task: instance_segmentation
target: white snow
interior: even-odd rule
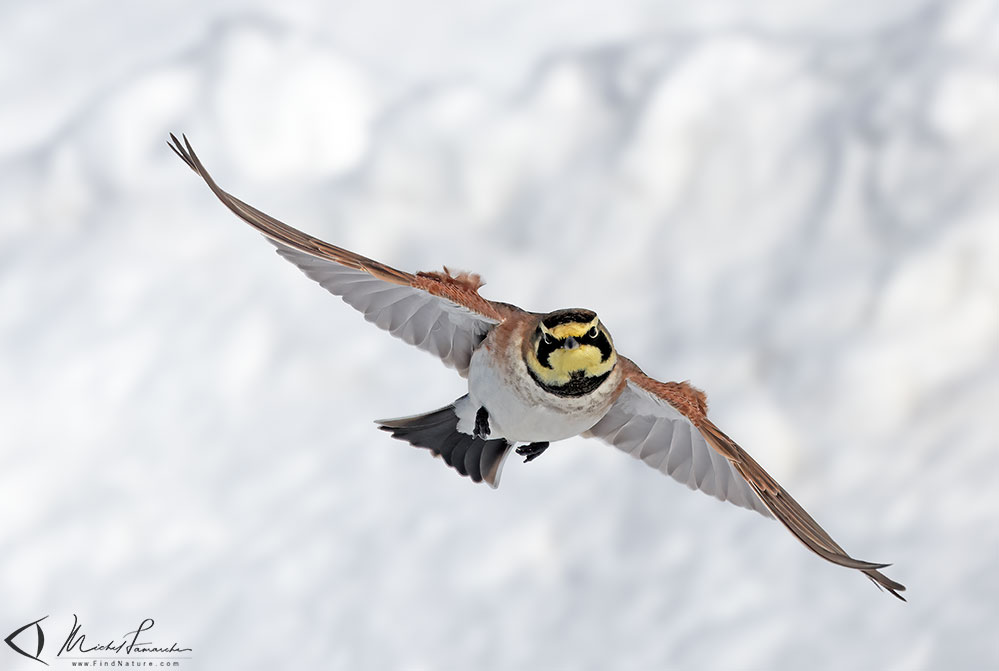
[[[44,615],[50,664],[74,612],[94,635],[121,636],[153,616],[157,635],[195,648],[185,668],[479,669],[979,669],[999,667],[999,254],[999,9],[988,0],[861,2],[582,0],[571,2],[342,2],[56,2],[9,2],[0,9],[0,636]],[[224,188],[296,227],[406,270],[462,268],[483,274],[486,296],[541,311],[579,305],[597,310],[621,351],[659,379],[689,380],[709,393],[714,421],[760,460],[853,555],[896,564],[886,572],[909,587],[907,605],[805,551],[777,523],[689,490],[600,442],[575,439],[557,444],[534,463],[508,462],[499,490],[472,484],[427,455],[376,430],[370,419],[433,410],[464,393],[463,381],[430,357],[383,334],[298,272],[220,204],[165,146],[168,131],[185,132]],[[0,667],[37,667],[0,644]]]

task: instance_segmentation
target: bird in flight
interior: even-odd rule
[[[829,562],[861,571],[876,584],[903,601],[904,586],[880,572],[889,565],[854,559],[747,453],[708,419],[705,394],[685,382],[661,382],[645,375],[635,363],[616,352],[609,331],[593,311],[580,308],[562,309],[544,314],[526,311],[513,305],[485,299],[477,291],[483,284],[477,274],[444,272],[405,272],[310,236],[266,214],[219,188],[186,139],[171,134],[170,148],[205,181],[218,199],[240,218],[265,236],[282,256],[381,329],[436,356],[468,381],[468,393],[447,406],[420,415],[378,421],[379,428],[417,447],[426,448],[464,476],[497,487],[505,458],[512,450],[529,462],[541,455],[551,443],[578,435],[600,438],[692,488],[776,519],[810,550]]]

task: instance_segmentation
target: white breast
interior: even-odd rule
[[[579,397],[561,397],[545,391],[531,378],[521,355],[521,341],[517,338],[510,338],[505,352],[497,352],[494,331],[473,354],[470,363],[468,378],[469,397],[456,407],[460,419],[458,429],[463,432],[471,433],[478,407],[485,407],[489,414],[490,438],[502,437],[511,442],[551,442],[575,436],[587,430],[603,417],[613,400],[612,396],[621,375],[616,369],[603,384],[592,393]]]

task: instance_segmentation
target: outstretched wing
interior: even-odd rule
[[[453,276],[449,271],[410,274],[310,236],[260,211],[221,189],[205,168],[185,136],[182,142],[171,133],[171,149],[204,180],[221,202],[234,213],[269,239],[277,248],[278,253],[301,269],[306,275],[362,313],[366,319],[408,343],[433,354],[465,377],[473,350],[491,329],[518,308],[489,301],[477,294],[482,282],[477,275],[462,273]]]
[[[630,360],[620,357],[619,364],[624,367],[624,387],[611,409],[587,434],[604,440],[695,489],[775,518],[811,551],[830,562],[862,571],[873,581],[900,599],[904,586],[890,579],[878,570],[887,566],[851,558],[760,465],[706,417],[706,400],[703,393],[684,383],[663,383],[648,377]]]

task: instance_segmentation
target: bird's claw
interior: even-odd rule
[[[518,447],[515,450],[517,454],[525,457],[524,463],[530,462],[542,454],[549,446],[549,442],[537,442]]]

